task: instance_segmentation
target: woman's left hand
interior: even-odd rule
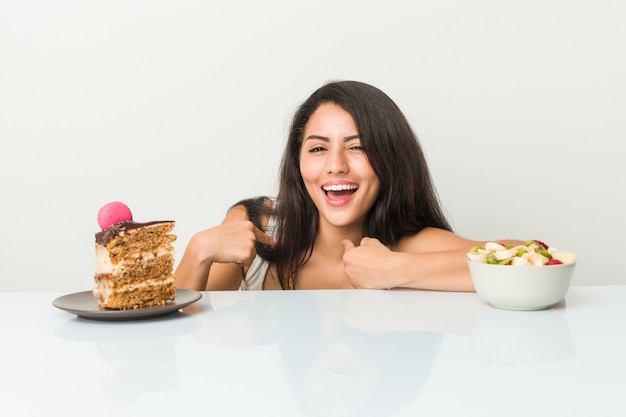
[[[361,241],[359,246],[355,246],[354,243],[347,239],[342,242],[344,249],[343,259],[345,272],[352,284],[356,288],[379,289],[386,289],[392,287],[389,283],[390,280],[388,263],[393,253],[390,249],[383,245],[379,240],[374,238],[364,237]]]

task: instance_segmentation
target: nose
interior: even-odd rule
[[[336,174],[340,173],[344,174],[349,171],[349,165],[345,153],[343,149],[334,149],[329,152],[327,162],[327,172],[330,174]]]

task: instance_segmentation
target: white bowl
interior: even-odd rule
[[[529,266],[496,265],[468,260],[468,264],[473,283],[477,293],[484,301],[497,308],[512,310],[539,310],[548,308],[562,300],[568,291],[575,268],[575,262],[558,265]]]

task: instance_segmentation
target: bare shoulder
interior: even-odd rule
[[[481,242],[468,239],[446,230],[432,227],[428,227],[416,234],[402,238],[392,249],[396,251],[419,253],[437,252],[461,249],[464,248],[469,248]]]

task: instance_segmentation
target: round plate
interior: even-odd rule
[[[119,321],[132,320],[136,320],[161,317],[172,314],[189,305],[199,300],[203,295],[195,290],[180,289],[176,289],[176,296],[174,300],[167,303],[167,305],[146,307],[136,309],[120,310],[105,309],[99,306],[98,299],[94,297],[92,291],[87,291],[70,294],[59,297],[54,300],[52,304],[56,307],[69,312],[75,314],[79,317],[94,320]]]

